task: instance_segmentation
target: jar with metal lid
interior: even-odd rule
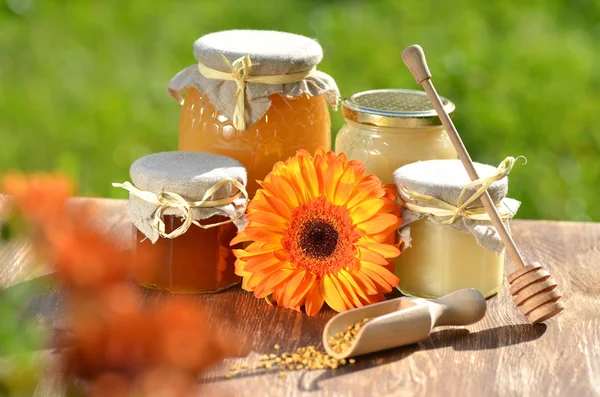
[[[346,122],[337,135],[335,145],[335,152],[344,152],[348,159],[362,160],[365,164],[367,172],[375,174],[385,183],[392,183],[392,174],[397,168],[415,161],[437,159],[456,159],[457,155],[448,136],[426,94],[421,91],[401,89],[382,89],[356,93],[342,101],[342,113]],[[446,110],[450,113],[456,108],[448,99],[442,98]]]
[[[245,188],[247,177],[245,168],[236,160],[210,153],[194,152],[163,152],[142,157],[132,164],[130,174],[132,182],[118,183],[112,185],[126,189],[131,194],[125,210],[135,229],[135,251],[139,258],[147,258],[156,267],[142,272],[138,282],[144,287],[180,294],[190,294],[215,292],[236,284],[241,280],[235,273],[235,260],[230,243],[240,229],[246,225],[244,215],[247,201]]]
[[[331,124],[327,103],[336,109],[339,98],[339,91],[332,77],[316,69],[323,56],[323,51],[318,42],[310,38],[285,32],[254,30],[231,30],[212,33],[199,38],[194,45],[194,55],[198,63],[183,70],[172,79],[169,85],[169,92],[182,106],[179,130],[179,150],[200,151],[222,154],[240,161],[248,170],[248,193],[252,197],[259,186],[256,181],[264,179],[276,162],[283,161],[292,156],[301,148],[313,153],[318,147],[331,148]]]

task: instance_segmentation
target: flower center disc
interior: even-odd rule
[[[332,204],[323,197],[319,197],[308,203],[293,209],[292,220],[288,229],[284,234],[282,240],[282,246],[289,256],[291,262],[294,266],[311,272],[319,277],[337,273],[340,269],[352,267],[356,261],[354,244],[359,238],[347,209]]]
[[[321,220],[312,220],[306,224],[300,234],[300,246],[306,254],[317,259],[326,258],[332,255],[336,249],[338,241],[339,234],[335,228],[330,224]]]

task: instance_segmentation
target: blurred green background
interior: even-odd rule
[[[365,1],[269,0],[251,1],[229,0],[208,1],[80,0],[0,0],[0,172],[8,169],[35,170],[61,169],[76,177],[82,194],[124,198],[124,192],[110,187],[110,182],[128,180],[128,167],[137,157],[151,152],[176,149],[179,107],[166,92],[166,84],[175,73],[194,62],[191,46],[196,38],[211,31],[235,28],[253,28],[289,31],[317,38],[326,53],[320,69],[335,77],[344,96],[366,89],[393,87],[418,88],[399,57],[403,47],[418,42],[426,49],[438,92],[456,102],[455,122],[475,160],[497,165],[506,155],[525,155],[530,163],[515,167],[511,176],[511,196],[524,202],[519,218],[600,220],[600,206],[595,205],[600,177],[600,1],[569,0],[511,1]],[[333,133],[344,123],[340,114],[333,114]]]

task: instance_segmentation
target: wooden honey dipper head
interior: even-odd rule
[[[562,301],[560,301],[562,295],[556,282],[540,263],[536,262],[532,264],[524,266],[516,266],[517,270],[510,274],[507,279],[511,286],[510,291],[514,301],[523,315],[527,316],[528,320],[533,324],[542,322],[552,317],[561,312],[564,308]]]
[[[510,291],[516,304],[531,323],[538,323],[546,320],[561,312],[565,308],[560,300],[561,295],[556,282],[547,271],[543,269],[541,264],[537,263],[526,265],[513,239],[499,215],[499,214],[487,191],[480,197],[493,225],[502,239],[508,254],[517,270],[508,276],[508,280],[511,285]],[[455,149],[469,176],[473,181],[479,178],[468,152],[462,141],[458,132],[443,105],[431,81],[431,76],[423,50],[419,45],[413,45],[406,48],[402,53],[403,60],[417,82],[422,85],[437,113]]]

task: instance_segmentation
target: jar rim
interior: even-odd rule
[[[376,89],[356,93],[342,100],[342,114],[345,119],[366,125],[385,127],[395,127],[416,128],[443,125],[424,91],[405,89]],[[445,97],[441,97],[445,109],[450,115],[455,109],[455,104]]]

